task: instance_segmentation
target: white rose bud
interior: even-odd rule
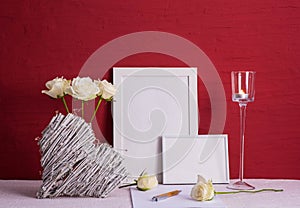
[[[83,101],[86,101],[94,99],[100,91],[100,90],[96,83],[89,77],[82,77],[84,78],[77,77],[72,80],[72,86],[71,86],[66,89],[66,93],[72,96],[73,97]]]
[[[62,77],[60,78],[56,77],[56,78],[47,82],[46,83],[46,88],[47,86],[48,90],[42,90],[42,93],[46,94],[53,98],[60,98],[64,96],[65,95],[65,91],[70,85],[70,80],[67,80]]]
[[[150,176],[146,174],[141,176],[140,176],[137,181],[137,188],[142,191],[146,191],[151,189],[157,186],[158,185],[158,181],[156,177],[157,176]]]
[[[213,187],[212,182],[211,180],[206,181],[202,176],[198,175],[198,181],[194,186],[191,191],[191,197],[196,200],[201,201],[207,201],[212,200],[215,194],[215,191]]]
[[[96,80],[95,82],[98,86],[100,90],[100,91],[97,95],[102,97],[103,99],[108,100],[112,99],[112,97],[116,94],[116,90],[115,86],[111,84],[111,83],[106,80],[100,81],[101,80]]]

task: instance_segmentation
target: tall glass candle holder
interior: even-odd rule
[[[237,182],[230,184],[227,188],[231,189],[242,190],[250,190],[255,188],[255,187],[243,181],[244,173],[244,141],[246,114],[246,108],[248,103],[254,101],[255,91],[255,71],[233,71],[231,73],[232,95],[232,102],[239,102],[240,112],[240,154],[239,175],[239,179]]]

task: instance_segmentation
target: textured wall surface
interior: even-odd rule
[[[256,99],[254,103],[249,103],[246,134],[245,178],[300,178],[300,129],[299,125],[300,109],[300,81],[300,38],[300,0],[256,0],[250,1],[230,0],[226,1],[208,0],[162,0],[142,1],[64,0],[43,1],[33,0],[3,0],[0,4],[0,110],[0,161],[0,179],[14,178],[31,179],[40,178],[39,172],[40,168],[38,146],[34,140],[48,123],[56,110],[64,110],[62,104],[41,94],[45,82],[57,76],[69,78],[77,76],[82,66],[90,55],[101,46],[109,41],[132,32],[145,31],[163,31],[175,34],[191,41],[204,51],[216,67],[224,84],[227,100],[227,117],[224,132],[229,134],[230,165],[231,177],[238,177],[239,133],[238,127],[239,119],[238,105],[231,102],[230,81],[230,70],[257,70],[256,91]],[[131,56],[120,61],[114,66],[187,66],[175,58],[159,54],[145,53]],[[199,79],[199,108],[201,119],[199,126],[199,133],[204,134],[208,132],[211,115],[211,107],[207,92]],[[110,112],[110,105],[106,104],[97,116],[105,139],[112,143],[112,120]],[[109,69],[105,77],[112,81],[112,73]]]

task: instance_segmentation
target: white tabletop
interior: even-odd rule
[[[111,193],[106,199],[96,198],[80,198],[62,197],[51,199],[36,199],[35,195],[41,184],[41,181],[20,180],[0,180],[0,208],[30,208],[41,207],[46,208],[50,207],[65,208],[79,208],[83,207],[96,208],[102,208],[106,207],[113,208],[130,208],[132,207],[129,189],[117,189]],[[256,187],[256,189],[267,188],[284,189],[284,192],[264,192],[252,194],[248,193],[242,193],[226,195],[218,195],[229,208],[265,208],[269,207],[276,208],[296,208],[300,208],[300,180],[278,180],[256,179],[248,179],[247,182]],[[214,185],[216,191],[228,191],[225,185]]]

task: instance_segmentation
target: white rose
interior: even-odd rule
[[[99,91],[98,96],[101,96],[103,99],[108,100],[112,99],[112,97],[116,94],[116,90],[115,86],[110,83],[106,80],[100,81],[101,80],[96,80],[98,81],[95,81],[98,86],[100,90],[100,93]]]
[[[156,176],[150,176],[146,174],[141,176],[140,176],[137,181],[137,187],[139,190],[146,191],[151,189],[157,186],[158,184],[158,182]]]
[[[72,80],[72,86],[71,86],[66,89],[66,93],[77,99],[85,101],[91,100],[95,98],[100,91],[99,87],[97,85],[90,77],[82,77],[84,78],[77,77]]]
[[[48,90],[42,90],[42,93],[46,94],[53,98],[60,98],[64,96],[65,95],[65,91],[70,85],[70,80],[67,80],[62,77],[60,78],[56,77],[56,78],[47,82],[46,83],[46,88],[47,86]]]
[[[191,191],[191,197],[196,200],[201,201],[205,201],[212,200],[215,194],[215,191],[213,187],[212,182],[211,180],[206,181],[202,176],[198,175],[198,181],[194,186]]]

